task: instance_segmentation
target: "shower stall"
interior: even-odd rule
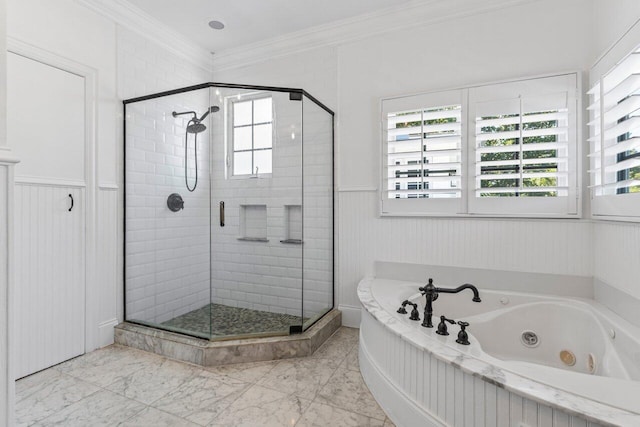
[[[334,271],[333,112],[305,91],[297,89],[214,83],[205,84],[124,100],[125,201],[124,276],[125,321],[210,340],[287,335],[304,331],[334,307]]]

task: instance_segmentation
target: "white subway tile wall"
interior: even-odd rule
[[[331,307],[332,297],[332,197],[331,178],[333,170],[331,154],[332,132],[330,115],[322,110],[311,115],[305,109],[305,137],[303,149],[302,120],[302,106],[300,101],[290,101],[288,93],[273,93],[274,125],[272,175],[255,178],[228,178],[231,172],[227,169],[224,152],[229,152],[229,141],[224,139],[224,114],[216,118],[212,163],[212,196],[215,207],[221,201],[225,202],[225,227],[219,227],[218,209],[213,211],[212,246],[212,296],[215,303],[306,317],[313,317]],[[258,222],[242,224],[243,208],[245,221],[248,206],[266,206],[266,235],[254,230],[254,236],[249,235],[249,226]],[[255,242],[239,241],[237,237],[266,237],[269,242]],[[302,177],[303,151],[306,153],[304,159],[304,201],[310,205],[303,208],[306,217],[302,218],[303,181]],[[304,246],[280,242],[287,239],[304,239]],[[225,106],[225,96],[238,93],[221,90],[219,102]],[[302,272],[304,262],[304,291],[302,285]]]
[[[172,111],[195,111],[201,115],[209,105],[209,91],[205,90],[161,98],[127,105],[126,146],[126,269],[126,318],[158,323],[209,304],[209,234],[210,230],[208,130],[198,135],[198,186],[192,194],[186,190],[184,175],[184,154],[185,132],[188,116],[172,117]],[[118,28],[120,96],[125,99],[196,84],[209,80],[209,73],[204,69],[188,63],[133,32]],[[174,192],[181,194],[185,202],[185,209],[175,213],[167,209],[166,198]],[[189,134],[189,158],[193,159],[194,135]],[[190,186],[194,181],[194,163],[191,159],[189,167]]]
[[[283,244],[280,240],[286,239],[285,214],[287,205],[300,205],[302,200],[302,163],[301,138],[291,139],[292,129],[302,129],[302,111],[300,101],[289,101],[289,93],[272,93],[274,126],[272,174],[255,177],[231,177],[226,155],[230,150],[229,132],[225,132],[225,118],[230,112],[231,101],[238,95],[248,96],[251,92],[226,89],[220,89],[218,102],[225,112],[214,118],[214,142],[212,148],[212,204],[217,207],[220,201],[225,201],[225,227],[220,226],[219,209],[213,210],[212,225],[212,302],[232,306],[302,316],[302,245]],[[239,237],[265,237],[269,242],[239,241]]]
[[[127,197],[126,224],[126,302],[127,318],[159,323],[203,306],[209,302],[299,316],[313,317],[331,307],[333,295],[332,236],[332,128],[330,115],[322,110],[305,112],[305,172],[305,205],[302,209],[302,102],[289,100],[289,93],[273,93],[274,123],[272,174],[257,177],[232,177],[228,166],[230,97],[247,91],[215,88],[127,105],[126,150]],[[120,93],[125,99],[210,81],[207,71],[184,62],[129,30],[119,29]],[[198,135],[199,184],[194,194],[187,192],[184,181],[184,135],[187,119],[172,118],[171,112],[193,110],[201,115],[209,105],[219,105],[220,111],[210,115],[207,131]],[[175,214],[166,208],[166,198],[175,191],[185,199],[185,209]],[[287,239],[304,239],[305,304],[303,314],[302,261],[303,245],[280,242]],[[225,226],[220,226],[219,201],[225,201]],[[237,240],[241,237],[267,238],[269,242]],[[190,160],[189,177],[192,186],[194,171]],[[209,132],[213,132],[210,153]]]
[[[333,163],[333,128],[331,115],[314,103],[305,97],[304,101],[303,156],[303,166],[304,193],[303,206],[304,262],[303,266],[304,288],[304,317],[314,318],[322,314],[332,306],[333,292],[333,189],[332,185]]]

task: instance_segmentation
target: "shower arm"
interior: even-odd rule
[[[181,112],[179,113],[175,111],[173,111],[172,114],[173,117],[176,117],[182,115],[191,114],[193,115],[193,119],[196,119],[197,121],[197,115],[195,111],[191,111]]]

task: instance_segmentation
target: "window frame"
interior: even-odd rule
[[[275,128],[276,124],[274,104],[274,100],[271,93],[262,94],[243,94],[240,96],[236,95],[228,98],[227,102],[229,114],[228,115],[227,127],[229,137],[227,165],[228,169],[228,175],[230,179],[243,179],[259,177],[270,178],[273,173],[273,166],[274,150],[276,135]],[[234,129],[239,126],[234,125],[235,104],[251,101],[252,113],[251,123],[241,127],[252,127],[251,144],[251,149],[235,151],[235,144]],[[234,155],[237,152],[250,152],[252,157],[252,171],[253,167],[254,156],[256,151],[266,151],[271,149],[271,172],[266,173],[262,172],[246,174],[235,174]],[[271,147],[254,149],[254,142],[253,128],[257,125],[267,124],[271,123]],[[254,123],[254,116],[253,103],[262,99],[266,99],[271,98],[271,122]]]
[[[466,109],[464,90],[448,90],[421,94],[416,96],[383,99],[380,104],[381,124],[381,159],[380,164],[381,170],[380,205],[381,215],[399,216],[424,215],[439,215],[458,214],[463,212],[465,196],[465,186],[464,147],[466,143],[466,134],[464,120],[461,119],[460,147],[461,151],[461,168],[460,172],[461,194],[460,198],[434,198],[430,199],[420,198],[409,198],[395,199],[387,197],[388,175],[387,157],[388,153],[388,138],[386,124],[386,115],[391,112],[424,109],[430,106],[460,105],[463,113]]]
[[[591,208],[591,218],[601,220],[640,222],[640,193],[629,193],[605,195],[597,195],[593,180],[589,177]],[[589,71],[589,89],[599,84],[599,90],[603,90],[602,79],[619,64],[635,51],[640,49],[640,24],[635,24],[630,30],[599,58]],[[600,119],[604,120],[604,115],[600,113]],[[600,93],[600,102],[602,102],[602,93]],[[602,139],[600,139],[600,149],[602,145]],[[605,136],[602,128],[601,135]],[[591,149],[588,154],[592,154]]]
[[[380,216],[417,216],[479,218],[531,218],[570,219],[582,217],[582,144],[577,143],[582,140],[582,90],[581,74],[578,70],[485,83],[471,86],[380,99],[380,164],[379,212]],[[567,90],[573,92],[571,101],[572,115],[569,140],[570,149],[568,160],[572,164],[569,195],[561,198],[508,198],[493,197],[480,200],[485,207],[479,207],[475,195],[475,149],[475,118],[471,119],[470,93],[476,89],[500,85],[525,84],[529,81],[556,77],[573,79]],[[403,203],[389,203],[395,199],[387,199],[387,153],[386,116],[393,108],[385,108],[385,103],[394,100],[404,100],[404,110],[427,108],[431,105],[421,102],[434,95],[455,92],[461,93],[462,117],[462,150],[461,154],[462,170],[462,190],[460,199],[397,199]],[[566,200],[566,209],[557,210],[558,199]],[[531,203],[540,207],[531,212]],[[458,200],[458,204],[451,202],[448,207],[445,201]],[[514,200],[519,207],[510,210]]]

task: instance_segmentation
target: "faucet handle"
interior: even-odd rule
[[[419,287],[419,291],[423,293],[427,292],[427,290],[430,290],[434,288],[433,281],[433,279],[429,277],[428,282],[424,287]]]
[[[410,315],[410,320],[417,321],[419,321],[420,320],[418,308],[417,310],[417,304],[412,304],[413,306],[413,308]]]
[[[458,334],[458,339],[457,337],[456,342],[462,345],[470,345],[470,343],[468,339],[468,334],[465,329],[469,326],[469,323],[467,322],[462,321],[458,321],[458,326],[459,324],[461,328]]]
[[[443,314],[440,317],[440,322],[437,328],[437,329],[436,333],[440,335],[446,336],[449,335],[447,328],[447,326],[445,322],[449,322],[451,324],[455,324],[456,322],[455,320],[446,318]]]
[[[403,301],[400,307],[397,311],[397,313],[402,314],[407,314],[407,312],[405,306],[410,303],[408,300],[404,300],[406,301]]]

